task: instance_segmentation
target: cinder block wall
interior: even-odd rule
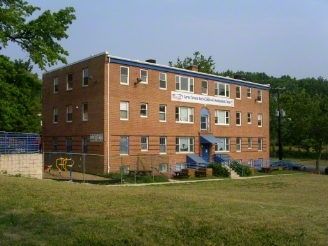
[[[0,173],[2,174],[6,173],[10,175],[16,175],[18,174],[24,177],[36,178],[37,179],[42,179],[43,172],[42,155],[43,154],[11,154],[9,155],[0,155]]]

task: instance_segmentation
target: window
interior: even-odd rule
[[[53,123],[58,123],[58,108],[56,107],[54,108],[53,109]]]
[[[87,153],[87,137],[82,137],[82,153]]]
[[[208,82],[205,80],[203,80],[202,83],[202,94],[207,95],[208,93]]]
[[[129,114],[129,102],[120,102],[120,120],[128,120]]]
[[[215,124],[222,125],[229,125],[229,116],[230,112],[229,111],[225,111],[217,110],[215,112]]]
[[[66,118],[67,122],[72,122],[72,112],[73,114],[72,109],[73,109],[72,105],[68,105],[66,106],[67,116],[67,120]]]
[[[241,126],[241,112],[236,112],[236,124],[237,126]]]
[[[194,79],[192,78],[184,77],[180,76],[176,76],[176,90],[179,91],[192,92],[193,94],[194,90]]]
[[[230,85],[228,84],[221,83],[219,82],[215,82],[215,96],[230,97],[230,92],[229,94],[230,89]]]
[[[72,138],[68,137],[70,138],[66,138],[66,152],[72,152]]]
[[[164,122],[166,121],[166,105],[159,105],[159,121]]]
[[[129,68],[127,67],[120,67],[120,83],[123,84],[129,84]]]
[[[251,88],[247,88],[247,98],[251,98]]]
[[[140,116],[143,117],[147,117],[148,115],[148,104],[146,103],[141,103],[140,108]]]
[[[230,138],[216,138],[218,139],[218,143],[215,144],[215,151],[230,151]]]
[[[159,77],[160,85],[160,89],[167,89],[167,81],[166,74],[164,73],[160,73]]]
[[[58,77],[55,77],[54,80],[54,93],[58,93]]]
[[[209,129],[208,119],[208,115],[201,115],[200,120],[200,128],[201,130],[205,130],[208,131]]]
[[[159,164],[159,172],[162,173],[166,173],[168,170],[168,164],[164,163],[160,163],[162,164]]]
[[[140,70],[141,83],[148,83],[148,71],[146,70]]]
[[[70,73],[68,75],[67,73],[66,80],[66,90],[72,90],[73,75],[74,74]]]
[[[176,152],[194,152],[194,138],[190,137],[177,137],[176,140]]]
[[[129,153],[129,137],[125,136],[121,136],[120,139],[120,154],[123,155],[128,155]]]
[[[257,92],[257,102],[261,102],[260,103],[262,102],[262,92],[263,91],[259,90]]]
[[[247,164],[249,167],[253,167],[253,159],[248,159]]]
[[[88,104],[87,103],[83,103],[82,106],[82,119],[83,121],[87,121],[88,119]]]
[[[144,151],[148,151],[148,137],[142,136],[141,139],[141,150]]]
[[[167,141],[166,137],[160,137],[160,153],[166,153],[167,149]]]
[[[248,138],[248,149],[252,149],[252,138]]]
[[[83,77],[82,86],[84,87],[88,86],[89,74],[88,68],[84,68],[86,69],[83,69]]]
[[[262,151],[262,146],[263,148],[262,144],[263,146],[263,139],[262,138],[258,138],[258,151]]]
[[[236,159],[236,162],[240,164],[244,164],[242,162],[242,159]]]
[[[242,144],[242,140],[239,136],[237,139],[236,137],[236,150],[237,152],[241,152]]]
[[[176,122],[193,123],[194,121],[194,110],[193,108],[185,107],[176,107]]]
[[[262,127],[262,114],[258,114],[258,127]]]
[[[240,86],[236,86],[236,99],[241,99],[241,87]]]
[[[247,113],[247,120],[248,124],[252,124],[252,113]]]
[[[53,140],[53,151],[56,152],[57,152],[58,148],[58,141],[57,137],[54,137]]]

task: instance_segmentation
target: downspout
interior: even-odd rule
[[[110,65],[109,67],[110,59],[110,58],[107,53],[107,76],[108,74],[107,83],[107,161],[108,173],[110,173],[110,166],[109,155],[110,145],[109,136],[110,138],[109,128],[110,124],[109,123],[109,114],[110,116],[109,109],[109,71]]]

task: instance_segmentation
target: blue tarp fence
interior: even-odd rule
[[[4,132],[0,132],[0,154],[20,154],[39,153],[40,151],[40,136],[39,134],[29,133],[20,133]]]

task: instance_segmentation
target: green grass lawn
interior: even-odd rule
[[[0,245],[140,245],[278,245],[328,245],[328,221],[327,204],[328,176],[298,173],[290,175],[273,175],[248,179],[214,181],[193,183],[140,186],[110,186],[83,184],[68,182],[59,182],[48,180],[37,180],[18,177],[0,176]]]

